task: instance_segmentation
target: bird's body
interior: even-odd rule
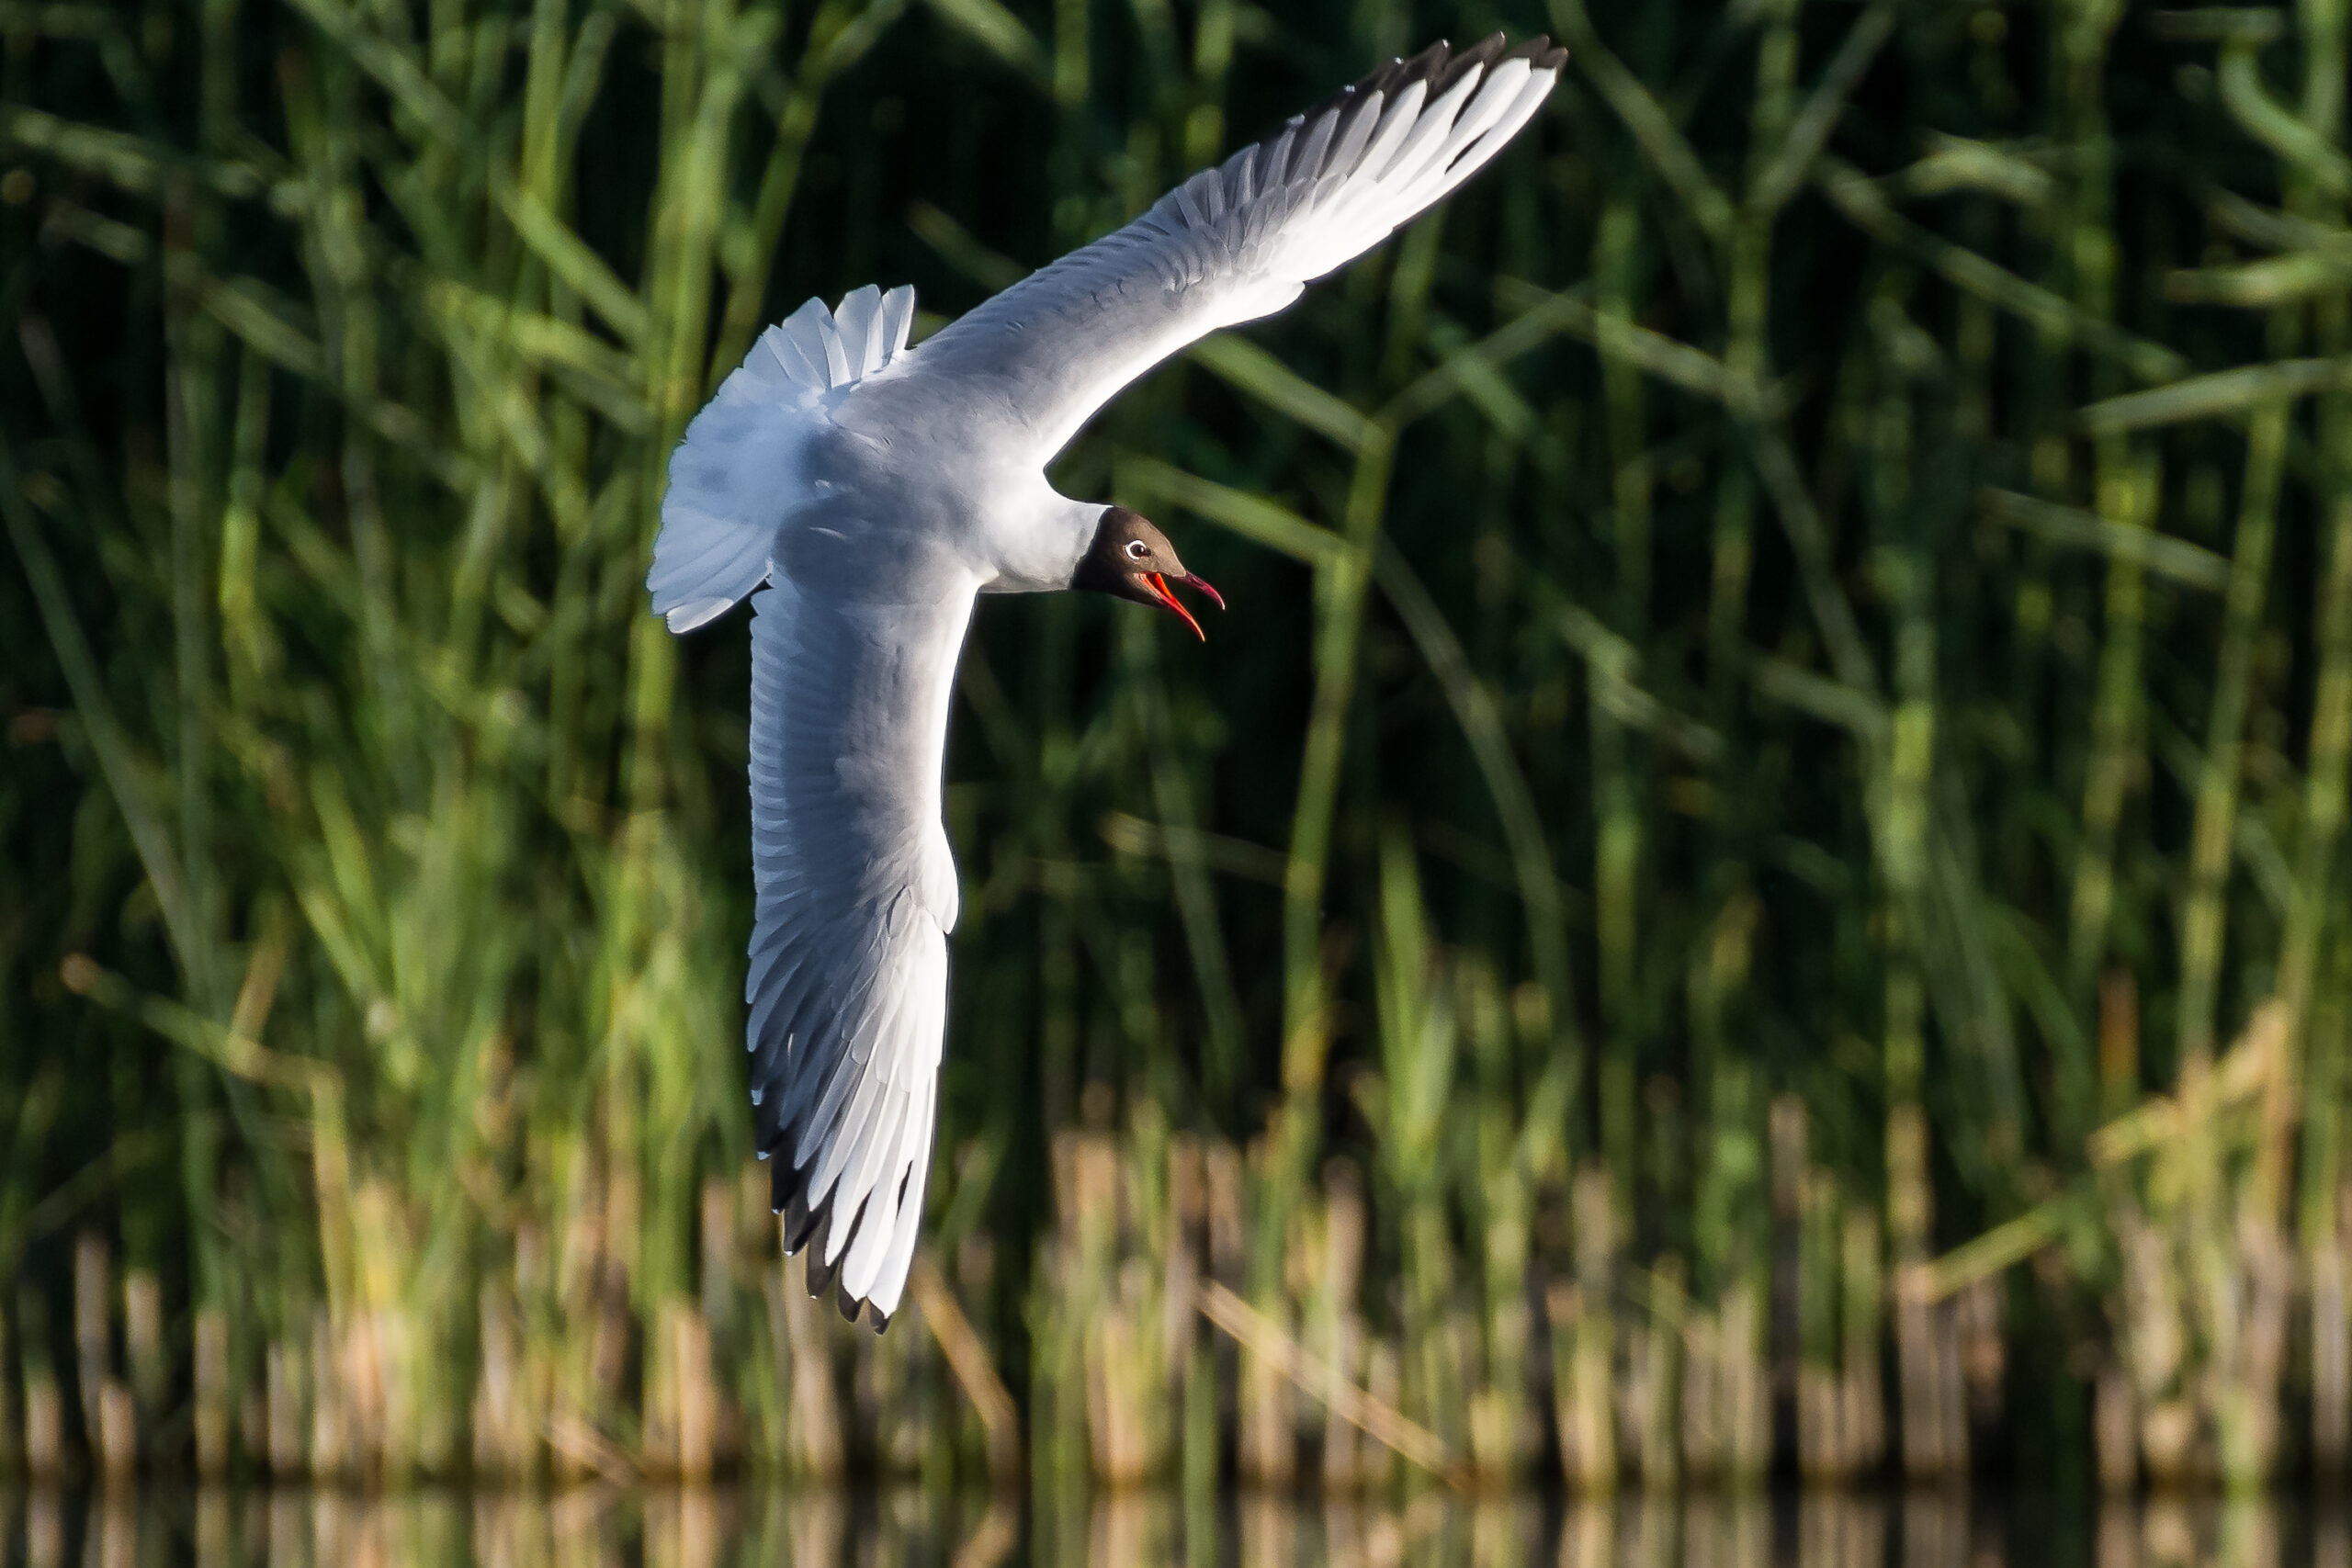
[[[857,289],[831,311],[813,299],[764,335],[690,426],[672,465],[648,590],[674,631],[689,630],[753,595],[751,773],[757,910],[746,990],[753,1105],[789,1252],[810,1244],[809,1283],[881,1325],[900,1301],[919,1230],[944,1029],[948,938],[958,910],[957,879],[939,807],[953,673],[978,594],[1089,588],[1192,615],[1169,590],[1170,578],[1215,597],[1148,522],[1121,508],[1059,496],[1044,468],[1097,409],[1139,375],[1208,333],[1270,314],[1441,197],[1514,136],[1551,88],[1563,56],[1543,40],[1506,52],[1499,36],[1457,55],[1441,46],[1385,69],[1261,143],[1184,182],[1140,219],[1004,290],[917,348],[908,348],[912,290]]]

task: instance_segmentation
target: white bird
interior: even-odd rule
[[[807,1271],[812,1295],[837,1284],[842,1313],[881,1329],[900,1303],[917,1241],[933,1131],[959,882],[941,818],[942,773],[952,680],[978,593],[1089,589],[1170,610],[1200,632],[1169,580],[1219,600],[1151,524],[1127,509],[1058,495],[1044,468],[1111,397],[1159,363],[1211,332],[1270,315],[1448,194],[1521,130],[1555,83],[1566,55],[1542,38],[1510,50],[1499,33],[1458,54],[1442,43],[1385,68],[1172,190],[1136,220],[1028,276],[912,349],[913,290],[858,288],[830,311],[815,299],[766,332],[691,423],[673,456],[647,588],[674,633],[704,625],[754,591],[749,763],[757,908],[745,988],[752,1103],[787,1255],[812,1246]]]

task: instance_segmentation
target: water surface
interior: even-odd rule
[[[2352,1534],[2341,1506],[2308,1508],[2270,1499],[2193,1499],[2119,1505],[2012,1495],[1805,1495],[1736,1499],[1658,1497],[1588,1502],[1538,1495],[1468,1500],[1433,1492],[1407,1502],[1330,1502],[1246,1494],[1189,1506],[1168,1494],[1103,1496],[1057,1508],[911,1487],[841,1493],[743,1486],[673,1490],[587,1486],[544,1494],[418,1490],[383,1497],[321,1488],[204,1489],[153,1485],[106,1492],[0,1490],[0,1568],[2160,1568],[2212,1563],[2223,1568],[2352,1568]]]

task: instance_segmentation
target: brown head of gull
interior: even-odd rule
[[[1204,579],[1185,570],[1165,534],[1142,515],[1122,505],[1104,510],[1093,541],[1074,571],[1070,586],[1166,609],[1184,621],[1204,641],[1206,635],[1193,614],[1170,590],[1170,581],[1202,593],[1221,611],[1226,607],[1220,593]]]

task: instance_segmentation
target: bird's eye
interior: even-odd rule
[[[1126,553],[1132,559],[1142,560],[1148,553],[1148,547],[1141,539],[1130,540],[1125,547]]]

